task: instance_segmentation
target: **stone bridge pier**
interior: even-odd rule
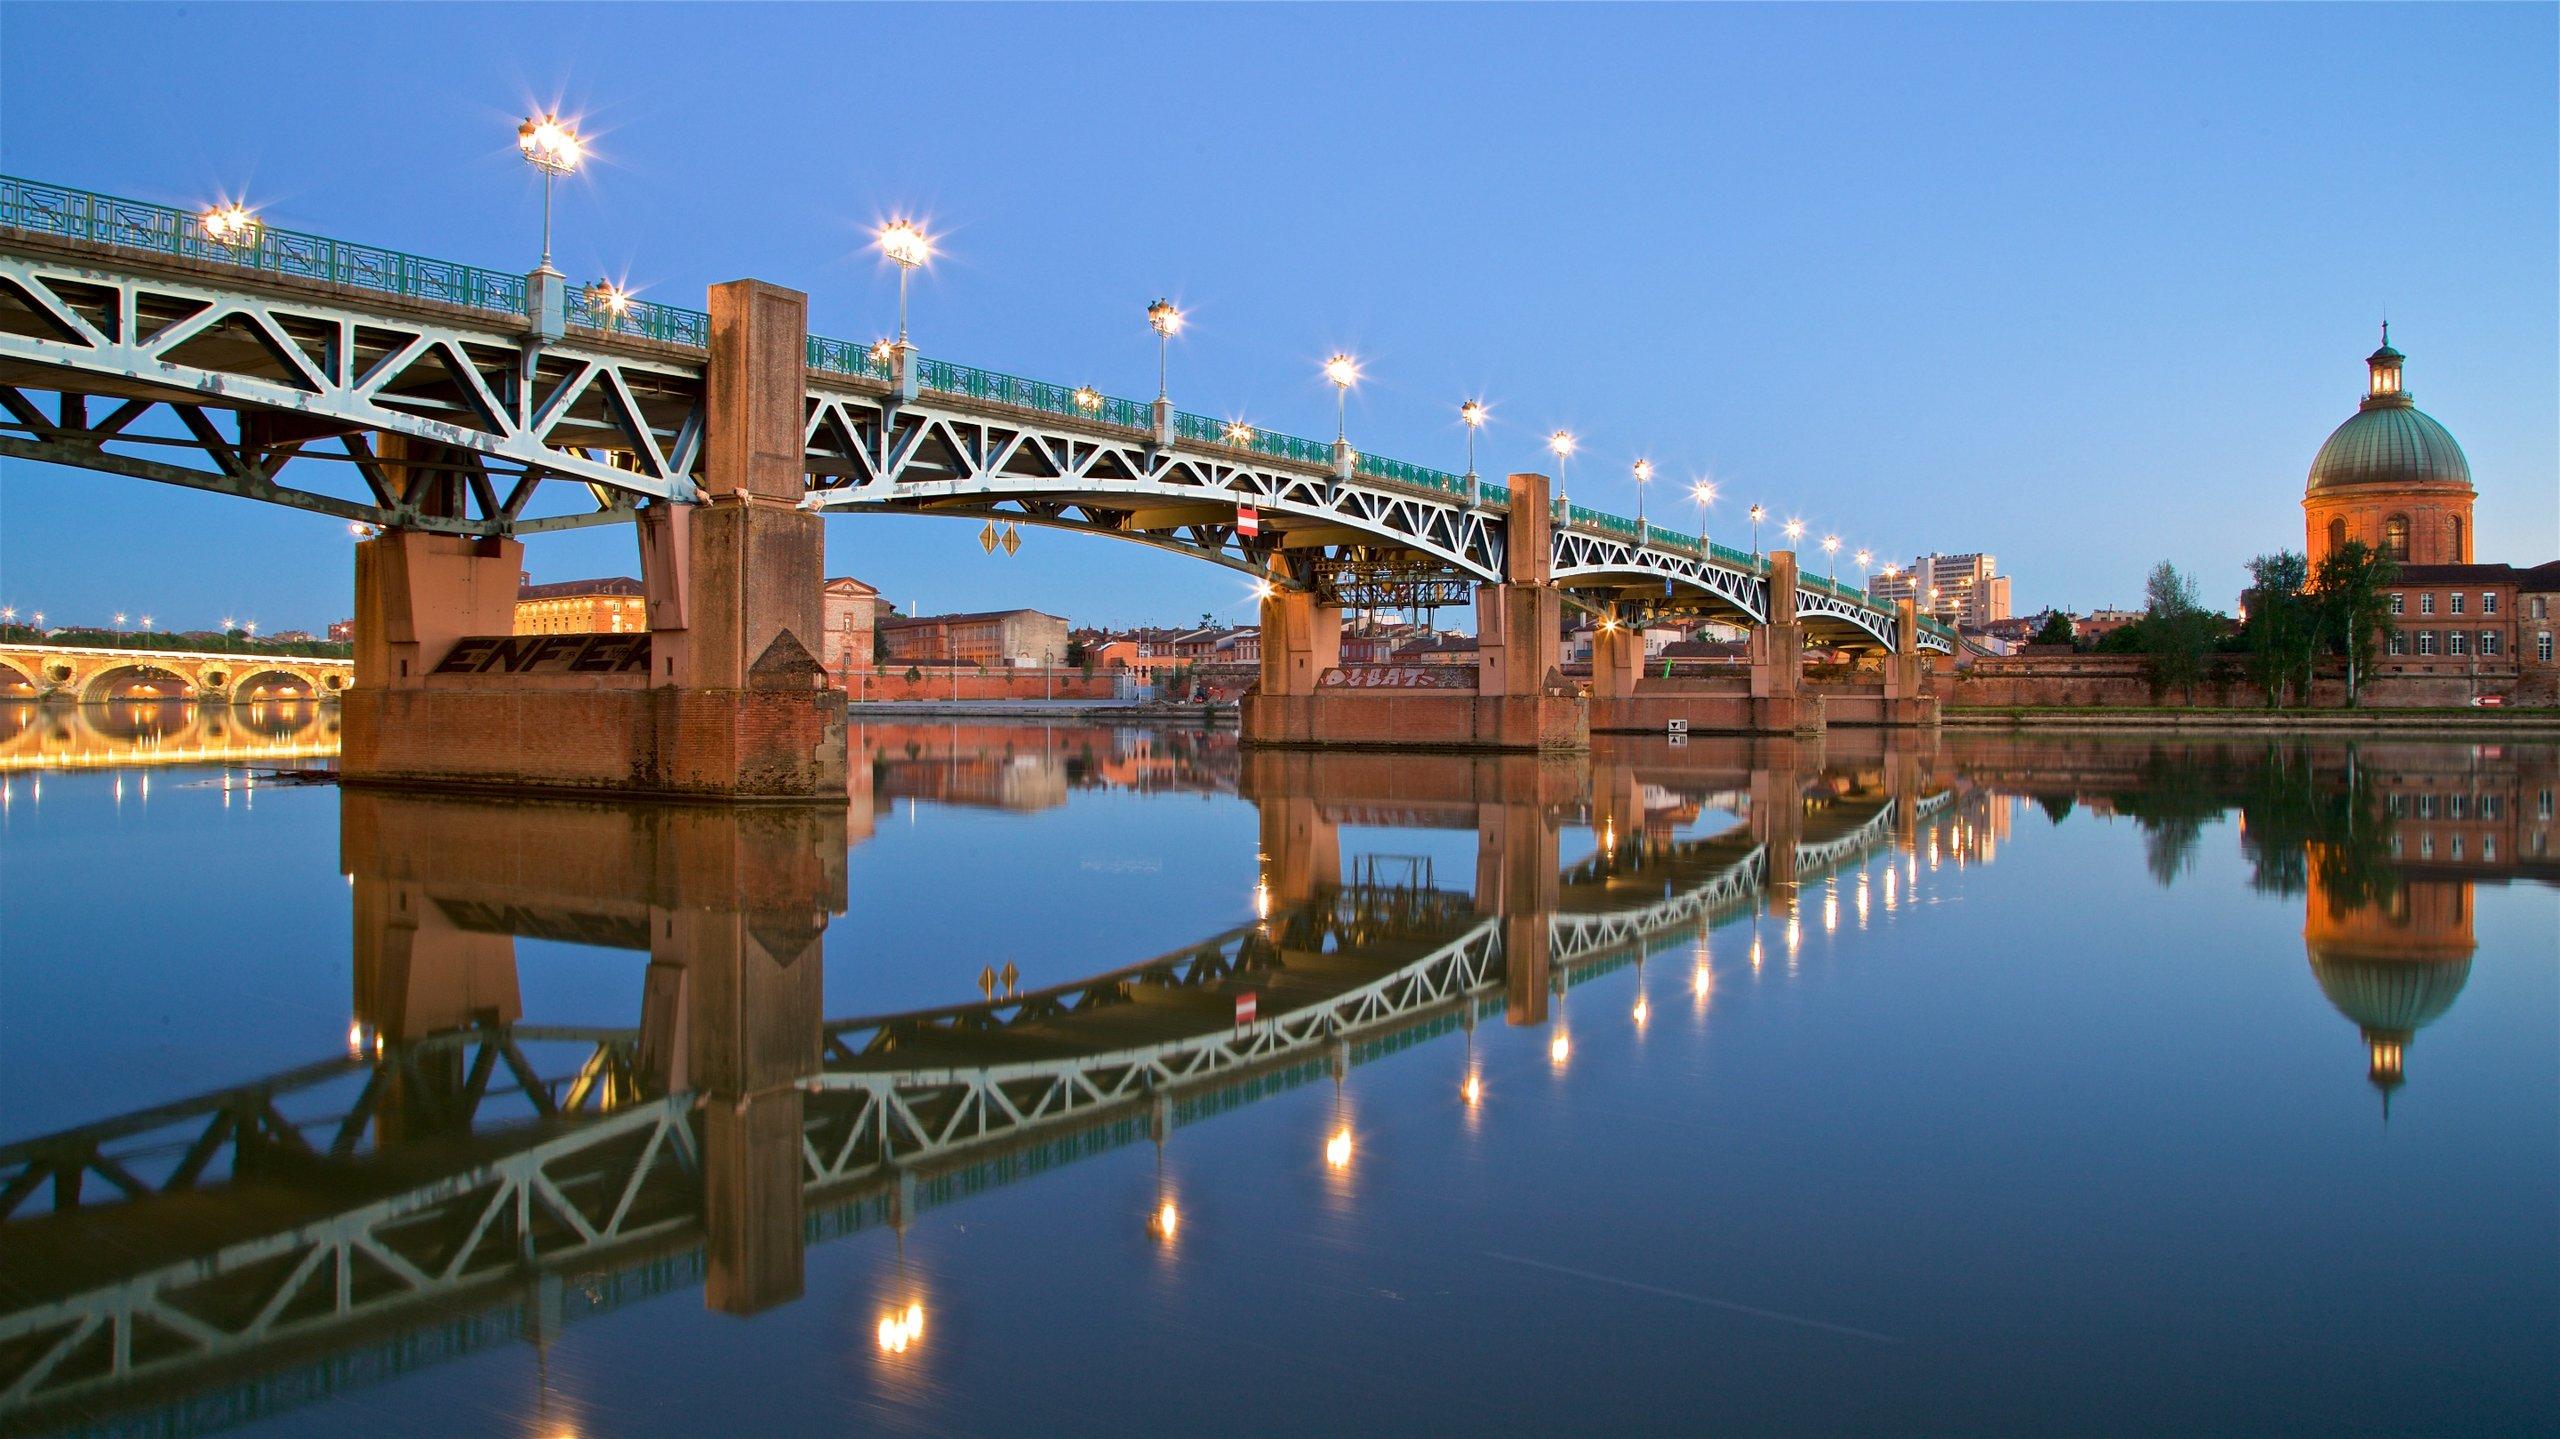
[[[1395,672],[1390,679],[1429,680],[1430,684],[1355,685],[1339,667],[1341,609],[1304,590],[1285,587],[1275,554],[1274,587],[1261,602],[1262,663],[1257,682],[1242,704],[1242,741],[1257,746],[1525,751],[1586,749],[1589,731],[1587,704],[1561,677],[1562,594],[1553,586],[1548,484],[1544,475],[1510,475],[1510,502],[1503,582],[1478,586],[1475,600],[1480,659],[1473,671],[1456,666]]]
[[[827,689],[819,659],[823,520],[797,507],[804,491],[805,296],[758,281],[735,281],[711,289],[702,505],[651,505],[638,524],[650,627],[646,634],[513,636],[513,609],[524,558],[521,543],[391,528],[357,546],[355,678],[347,697],[342,771],[349,782],[528,790],[578,790],[720,799],[842,802],[847,781],[843,697]],[[438,470],[433,446],[385,435],[379,445],[388,484],[460,514],[459,481]]]
[[[1742,675],[1709,677],[1646,677],[1641,622],[1633,615],[1605,625],[1594,635],[1591,723],[1594,732],[1664,733],[1678,720],[1693,734],[1819,734],[1826,721],[1824,697],[1808,688],[1803,675],[1804,635],[1795,620],[1798,570],[1796,554],[1781,549],[1769,555],[1767,621],[1749,631],[1748,669]]]

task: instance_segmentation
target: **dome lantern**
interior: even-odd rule
[[[2402,373],[2405,356],[2390,345],[2387,320],[2382,325],[2382,342],[2380,347],[2367,358],[2369,373],[2369,389],[2364,405],[2369,407],[2377,403],[2409,404],[2410,400],[2404,391]]]

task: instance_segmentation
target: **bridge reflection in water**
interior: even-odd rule
[[[1587,760],[1195,752],[1083,755],[1079,782],[1236,787],[1260,812],[1262,869],[1253,922],[1073,984],[911,1013],[827,1019],[821,1011],[821,936],[846,906],[846,850],[921,762],[896,733],[880,734],[879,792],[834,809],[481,802],[353,789],[341,795],[341,854],[352,906],[354,1019],[346,1051],[249,1083],[0,1149],[0,1420],[16,1431],[113,1409],[172,1431],[198,1431],[699,1282],[711,1308],[747,1315],[800,1295],[806,1244],[908,1219],[927,1208],[1188,1124],[1490,1018],[1535,1025],[1570,985],[1765,906],[1792,914],[1799,889],[1879,852],[1951,845],[1964,817],[1917,753],[1830,762],[1787,741],[1608,745]],[[515,969],[519,936],[645,952],[637,1027],[581,1026],[525,1016]],[[1344,824],[1473,830],[1478,856],[1472,892],[1341,849]],[[919,1341],[923,1299],[907,1294],[880,1317],[884,1349]],[[1597,847],[1568,864],[1558,854],[1566,826],[1589,826]],[[1716,809],[1742,821],[1705,838],[1680,836]],[[1347,1166],[1354,1138],[1346,1124],[1327,1158]],[[1169,1238],[1181,1221],[1169,1198],[1153,1222]]]
[[[179,700],[140,699],[68,704],[0,700],[0,775],[45,771],[188,764],[283,765],[334,759],[339,749],[339,710],[334,703],[306,700],[254,700],[235,705]]]
[[[2173,882],[2205,821],[2235,811],[2252,885],[2304,900],[2303,944],[2317,988],[2355,1027],[2384,1096],[2402,1084],[2412,1036],[2452,1006],[2470,970],[2474,882],[2554,882],[2551,750],[2499,760],[2437,747],[1953,740],[1945,747],[1836,735],[1823,742],[1603,739],[1586,759],[1248,752],[1210,736],[888,725],[868,727],[843,809],[501,804],[358,790],[340,795],[341,855],[353,918],[353,1021],[344,1051],[262,1079],[0,1149],[0,1428],[31,1431],[112,1412],[156,1433],[204,1432],[329,1393],[699,1284],[711,1309],[749,1315],[801,1294],[807,1245],[881,1226],[1214,1116],[1480,1023],[1546,1025],[1552,1063],[1572,1064],[1563,995],[1667,945],[1688,951],[1701,1003],[1716,982],[1705,941],[1717,923],[1749,920],[1748,964],[1792,959],[1802,926],[1852,924],[1920,897],[1935,870],[1990,860],[2018,804],[2119,815],[2139,824],[2155,877]],[[846,853],[896,799],[1038,808],[1090,786],[1235,791],[1257,809],[1260,865],[1249,922],[1079,982],[914,1012],[829,1019],[822,1010],[822,937],[848,906]],[[522,937],[636,952],[637,1026],[524,1013],[515,952]],[[1473,836],[1473,879],[1347,850],[1344,831],[1421,829]],[[874,1317],[886,1356],[927,1341],[927,1296],[900,1288]],[[1340,1186],[1362,1140],[1346,1104],[1328,1125],[1321,1156]],[[1169,1243],[1185,1223],[1169,1188],[1149,1223]],[[1470,1115],[1483,1095],[1471,1066],[1457,1090]]]

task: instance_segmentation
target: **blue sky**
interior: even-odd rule
[[[540,189],[511,146],[526,105],[555,99],[584,118],[600,161],[561,193],[559,259],[572,278],[625,274],[653,297],[699,307],[706,283],[748,275],[808,290],[818,332],[868,338],[893,326],[895,282],[867,248],[868,227],[893,212],[927,216],[945,256],[914,290],[915,338],[927,355],[1138,397],[1152,392],[1148,299],[1178,295],[1194,319],[1173,356],[1176,401],[1322,439],[1332,416],[1317,363],[1338,346],[1367,362],[1350,421],[1361,447],[1454,470],[1464,459],[1456,402],[1479,391],[1496,404],[1482,469],[1539,468],[1538,435],[1562,424],[1584,437],[1569,482],[1576,500],[1632,512],[1631,460],[1723,485],[1711,533],[1740,539],[1753,499],[1891,556],[1988,548],[2014,577],[2019,609],[2136,602],[2148,566],[2172,558],[2226,605],[2250,554],[2301,544],[2300,480],[2322,437],[2351,412],[2386,307],[2417,399],[2465,444],[2479,484],[2479,556],[2524,562],[2560,555],[2560,22],[2551,6],[1078,7],[0,6],[0,165],[15,174],[190,206],[242,192],[274,223],[495,267],[532,267]],[[341,522],[122,478],[0,461],[0,599],[70,622],[126,609],[194,625],[228,613],[314,629],[352,606]],[[928,610],[1030,604],[1105,623],[1251,613],[1232,573],[1124,543],[1030,531],[1018,557],[985,557],[962,521],[834,519],[828,561]],[[537,580],[636,570],[625,532],[537,538],[527,556]]]

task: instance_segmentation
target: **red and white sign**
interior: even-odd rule
[[[1235,1025],[1240,1028],[1256,1023],[1258,1012],[1258,994],[1249,991],[1237,995],[1235,1002]]]
[[[1256,537],[1259,532],[1258,507],[1248,504],[1239,504],[1237,508],[1236,533],[1241,537]]]

